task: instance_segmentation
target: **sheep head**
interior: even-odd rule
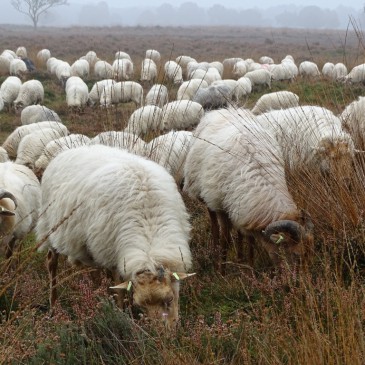
[[[270,223],[263,232],[264,238],[263,244],[274,264],[279,265],[285,260],[289,265],[305,259],[313,245],[313,224],[309,215],[306,211],[301,210],[295,220],[281,220]]]
[[[133,289],[133,304],[134,304],[140,307],[145,311],[148,318],[160,320],[165,324],[167,328],[173,328],[176,324],[178,319],[179,303],[179,282],[195,274],[179,273],[174,273],[167,269],[160,267],[156,273],[147,270],[136,274],[133,280],[122,283],[112,288],[115,289],[124,289],[129,290]]]

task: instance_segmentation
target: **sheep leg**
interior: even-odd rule
[[[243,247],[243,243],[244,235],[239,231],[238,230],[236,245],[236,249],[238,261],[239,263],[243,263],[244,262]]]
[[[4,237],[3,242],[4,243],[6,248],[5,255],[6,259],[8,259],[13,255],[15,243],[16,242],[16,238],[14,236],[10,235]]]
[[[49,274],[50,282],[50,299],[49,297],[50,305],[51,312],[57,299],[57,290],[56,286],[57,282],[56,277],[57,273],[58,261],[59,254],[55,251],[51,249],[48,251],[47,258],[47,266]]]
[[[224,275],[226,270],[225,270],[228,253],[229,248],[232,242],[231,231],[231,223],[227,214],[220,212],[222,213],[218,213],[218,219],[221,230],[221,234],[220,241],[221,246],[220,259],[221,257],[220,264],[220,272]]]
[[[252,236],[250,235],[247,237],[248,241],[248,262],[251,267],[253,267],[254,263],[254,256],[255,242],[255,238]]]
[[[211,230],[212,238],[213,252],[217,252],[219,251],[220,243],[220,235],[219,224],[217,216],[217,213],[213,211],[208,208],[208,211],[211,223]],[[215,264],[217,270],[219,270],[219,259]]]

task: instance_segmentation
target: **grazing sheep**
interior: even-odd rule
[[[179,100],[192,100],[194,97],[198,89],[208,87],[208,83],[205,80],[201,79],[190,79],[190,80],[183,82],[180,86],[177,93],[176,99]]]
[[[146,310],[148,317],[163,321],[169,327],[173,327],[178,319],[179,282],[190,275],[185,272],[191,268],[191,254],[189,246],[190,228],[188,213],[174,180],[164,168],[153,162],[124,151],[104,146],[85,146],[63,152],[54,158],[46,169],[42,179],[41,212],[36,229],[38,240],[47,238],[38,250],[48,250],[48,267],[51,287],[50,302],[52,308],[56,299],[56,279],[57,263],[59,254],[66,255],[69,262],[108,269],[125,281],[114,288],[132,290],[134,303]]]
[[[95,77],[99,80],[107,79],[111,79],[113,77],[114,73],[113,66],[107,62],[105,61],[100,60],[96,62],[94,66],[94,73]]]
[[[209,85],[216,81],[220,81],[222,79],[219,72],[216,68],[210,67],[206,70],[200,69],[195,70],[190,76],[191,79],[201,79],[207,82],[208,86]]]
[[[117,51],[115,54],[115,60],[122,59],[126,59],[130,61],[132,61],[130,55],[128,53],[121,51]]]
[[[142,86],[138,83],[133,81],[125,81],[123,82],[118,82],[112,85],[108,85],[103,89],[101,94],[100,101],[101,106],[105,107],[109,107],[111,105],[121,103],[134,102],[137,107],[143,105],[143,90]]]
[[[317,65],[313,62],[309,61],[304,61],[300,63],[299,68],[299,74],[304,77],[316,77],[320,76],[320,72]]]
[[[4,102],[4,106],[8,109],[10,109],[17,97],[19,93],[20,88],[22,84],[22,82],[18,77],[14,76],[8,76],[1,85],[0,88],[0,92],[2,99]]]
[[[287,62],[282,62],[284,63],[271,65],[269,69],[272,75],[272,80],[279,81],[291,81],[296,77],[297,73],[297,71],[293,70],[293,67],[297,68],[294,64]]]
[[[187,64],[187,76],[189,79],[192,78],[193,73],[194,73],[199,70],[201,74],[205,75],[203,74],[206,72],[207,72],[210,66],[208,62],[200,62],[192,61]],[[201,78],[203,77],[199,77],[197,78]]]
[[[284,164],[280,148],[273,135],[256,123],[255,118],[250,112],[231,108],[208,112],[201,121],[195,131],[184,166],[184,190],[191,196],[203,200],[207,206],[211,217],[213,242],[221,248],[220,262],[225,262],[231,241],[230,231],[231,227],[248,236],[250,245],[250,264],[253,265],[253,244],[255,239],[265,248],[274,264],[279,265],[284,258],[290,263],[294,263],[298,257],[303,258],[313,243],[312,223],[297,207],[288,190],[285,178]],[[219,225],[221,229],[221,236],[219,239]]]
[[[21,112],[21,124],[23,125],[40,122],[43,121],[54,121],[61,122],[61,120],[57,113],[43,105],[32,105],[25,107]]]
[[[6,138],[2,146],[6,151],[11,159],[15,159],[17,155],[18,146],[22,138],[26,135],[35,131],[40,131],[44,129],[53,128],[60,132],[61,135],[64,136],[68,135],[68,131],[66,126],[59,122],[53,121],[41,121],[43,122],[31,123],[33,124],[23,125],[18,127]]]
[[[103,91],[104,90],[110,86],[115,84],[116,82],[115,80],[109,79],[105,79],[96,82],[89,93],[89,101],[91,105],[98,104],[100,101],[101,96]]]
[[[170,61],[172,60],[166,62],[164,66],[165,76],[167,80],[175,84],[178,84],[183,82],[182,70],[181,66],[174,61]]]
[[[233,72],[234,66],[237,62],[241,61],[245,61],[241,58],[236,57],[234,58],[228,58],[223,60],[224,72],[225,77],[223,78],[234,78]]]
[[[299,96],[296,94],[289,91],[280,91],[278,92],[268,93],[261,96],[257,101],[253,109],[252,110],[253,114],[261,114],[270,111],[270,110],[283,109],[294,107],[299,105]]]
[[[71,67],[69,63],[64,61],[58,60],[55,62],[54,71],[54,72],[57,78],[60,82],[63,87],[64,87],[66,83],[68,78],[71,77]]]
[[[83,59],[85,60],[89,63],[90,67],[93,67],[98,60],[98,59],[97,55],[95,51],[90,50],[90,51],[87,52],[85,56],[84,56],[79,59]]]
[[[40,185],[34,173],[28,167],[9,161],[0,163],[0,230],[2,238],[2,244],[6,251],[5,254],[8,259],[13,253],[15,244],[23,239],[34,227],[38,218],[40,203]]]
[[[226,85],[222,84],[216,85],[211,85],[206,88],[202,88],[198,89],[193,98],[192,101],[196,102],[203,106],[204,110],[217,109],[228,106],[231,101],[232,94],[231,93],[231,88]]]
[[[264,64],[273,64],[275,63],[273,59],[271,57],[267,56],[263,56],[259,58],[259,63]]]
[[[167,104],[162,108],[162,125],[164,130],[174,130],[189,129],[197,125],[204,114],[204,110],[201,104],[190,100],[177,100],[179,101],[174,101]]]
[[[188,72],[187,67],[190,62],[196,63],[197,61],[193,58],[189,56],[185,55],[180,55],[182,56],[178,56],[175,60],[177,64],[181,66],[183,74],[183,78],[187,78],[188,76]]]
[[[343,129],[347,131],[351,136],[353,140],[356,149],[364,151],[365,149],[365,97],[359,96],[358,99],[347,105],[343,112],[341,113],[340,118],[342,125]]]
[[[160,107],[153,105],[147,105],[142,107],[135,110],[129,118],[127,127],[124,130],[128,132],[133,133],[138,136],[145,134],[151,131],[159,131],[163,130],[163,111]]]
[[[14,106],[15,110],[19,110],[27,106],[34,104],[42,103],[44,98],[44,90],[43,86],[41,82],[37,80],[30,80],[23,83],[20,87],[19,92],[17,97],[14,101]]]
[[[161,58],[160,52],[157,52],[159,51],[152,49],[148,49],[150,50],[146,50],[145,57],[145,59],[150,59],[156,63],[156,64],[160,62]]]
[[[237,86],[235,90],[235,100],[239,101],[241,99],[251,93],[252,89],[252,84],[250,79],[244,76],[237,80]]]
[[[113,63],[112,68],[113,66],[114,75],[114,79],[118,81],[129,80],[133,77],[134,73],[134,67],[132,61],[126,58],[117,58]]]
[[[88,145],[90,142],[90,138],[82,134],[70,134],[70,135],[58,138],[48,142],[44,148],[42,153],[39,157],[35,162],[34,166],[34,170],[37,177],[41,177],[51,160],[56,156],[63,151],[73,148],[79,147],[83,145]]]
[[[252,85],[252,89],[260,85],[261,86],[267,86],[270,90],[271,86],[271,80],[272,76],[271,72],[265,69],[257,69],[259,70],[250,71],[245,74],[246,78],[250,79]]]
[[[85,107],[88,101],[89,96],[89,92],[87,84],[78,76],[72,76],[67,80],[65,89],[66,93],[66,100],[68,108],[75,108],[79,110]]]
[[[6,57],[2,55],[0,55],[0,76],[9,75],[10,71],[10,63],[11,61]]]
[[[49,49],[43,49],[38,52],[36,57],[39,63],[44,66],[51,57],[51,53]]]
[[[172,130],[166,134],[161,135],[151,140],[146,147],[146,156],[160,165],[166,168],[169,173],[173,176],[179,187],[183,180],[183,168],[193,134],[188,131],[176,131]]]
[[[232,73],[235,79],[237,79],[244,76],[246,74],[247,70],[247,66],[246,61],[242,60],[241,61],[237,61],[234,65],[232,71]]]
[[[10,74],[10,75],[19,77],[20,78],[24,78],[24,73],[25,75],[28,71],[27,66],[23,60],[21,59],[15,59],[10,62],[9,70]]]
[[[47,144],[51,141],[59,138],[63,135],[58,130],[51,128],[47,128],[32,132],[26,135],[20,140],[19,145],[17,151],[17,156],[15,162],[18,164],[24,165],[28,167],[33,170],[35,166],[35,163],[42,153]]]
[[[342,63],[336,63],[334,66],[332,74],[332,79],[336,81],[344,81],[348,73],[347,67]]]
[[[333,68],[334,70],[334,64],[331,62],[327,62],[323,65],[322,70],[322,75],[329,78],[332,78]]]
[[[15,53],[16,53],[17,57],[21,58],[26,57],[27,57],[27,52],[26,47],[22,46],[21,46],[19,47],[18,47]]]
[[[150,82],[154,83],[157,77],[157,68],[156,63],[151,59],[147,58],[142,61],[141,76],[140,80],[143,82]]]
[[[365,63],[363,63],[352,68],[352,69],[348,74],[348,75],[344,77],[344,82],[349,83],[361,83],[365,82]]]
[[[168,90],[166,86],[161,84],[154,84],[148,92],[145,99],[145,104],[148,105],[154,105],[158,106],[162,108],[162,107],[169,102]]]
[[[90,140],[90,145],[98,144],[107,145],[105,146],[114,147],[120,149],[125,149],[132,153],[137,154],[143,156],[145,152],[146,147],[146,143],[138,136],[132,133],[124,131],[105,131],[107,132],[102,132]]]
[[[90,66],[88,61],[84,59],[78,59],[80,60],[76,60],[71,66],[71,76],[77,76],[83,79],[88,77],[90,72]]]

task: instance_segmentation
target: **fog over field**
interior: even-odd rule
[[[328,29],[344,29],[355,22],[360,28],[365,21],[364,6],[363,1],[357,0],[348,1],[340,0],[335,1],[325,0],[320,1],[306,0],[297,1],[283,0],[279,1],[265,0],[258,0],[253,3],[248,1],[232,0],[219,3],[213,0],[188,1],[180,0],[169,1],[157,0],[136,0],[132,2],[115,0],[100,1],[80,0],[69,0],[69,5],[52,8],[40,18],[39,26],[52,26],[63,27],[80,25],[85,26],[189,26],[219,25],[305,28]],[[12,6],[10,0],[1,0],[0,24],[32,24],[27,16],[16,11]]]

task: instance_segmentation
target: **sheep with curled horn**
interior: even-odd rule
[[[220,248],[220,259],[221,263],[226,261],[231,242],[231,227],[248,237],[249,249],[249,263],[253,265],[253,251],[256,241],[262,245],[275,265],[281,265],[284,261],[293,264],[308,257],[313,243],[313,225],[308,214],[297,207],[287,187],[281,150],[273,135],[269,133],[255,122],[256,117],[249,111],[230,108],[212,111],[205,114],[195,131],[184,166],[184,189],[190,196],[203,200],[207,206],[211,220],[213,243]],[[239,256],[242,260],[242,251],[238,251]],[[224,267],[220,266],[221,271],[224,272]]]

